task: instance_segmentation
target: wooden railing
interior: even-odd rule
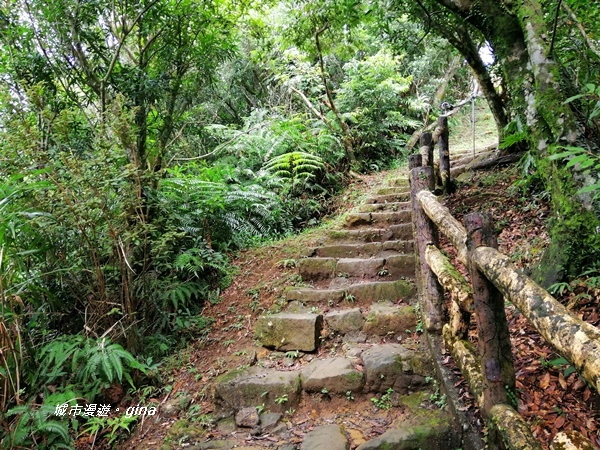
[[[511,264],[508,257],[499,252],[490,219],[482,214],[474,213],[465,217],[464,225],[452,216],[448,209],[439,203],[432,192],[435,186],[433,167],[419,165],[424,158],[431,165],[433,159],[414,154],[409,161],[415,244],[420,269],[417,278],[424,324],[429,334],[442,334],[442,340],[466,379],[492,434],[488,443],[493,448],[507,448],[512,450],[541,449],[540,443],[533,437],[527,424],[513,407],[510,399],[514,397],[515,377],[509,333],[504,307],[505,300],[510,301],[550,344],[563,356],[570,361],[583,377],[600,392],[600,330],[576,317],[542,288]],[[457,258],[467,267],[471,281],[466,280],[439,249],[438,232],[443,233],[457,250]],[[478,340],[477,348],[467,339],[472,313],[475,317]],[[430,138],[426,137],[421,153],[432,147]],[[452,302],[447,306],[444,301],[444,291],[448,292]],[[591,448],[584,445],[567,448]]]

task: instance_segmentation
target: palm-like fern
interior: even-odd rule
[[[289,179],[293,183],[299,180],[306,180],[315,177],[317,173],[325,170],[325,165],[322,158],[316,155],[300,151],[293,151],[270,159],[264,166],[264,170],[273,174],[278,177]]]

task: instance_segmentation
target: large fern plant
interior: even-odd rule
[[[310,190],[319,183],[309,183],[316,179],[317,175],[324,173],[326,167],[322,158],[316,155],[307,152],[299,151],[293,151],[272,158],[264,165],[263,170],[275,176],[286,180],[288,188],[283,191],[284,194],[298,194],[305,190]]]

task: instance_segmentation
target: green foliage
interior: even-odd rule
[[[593,83],[587,83],[583,88],[583,93],[570,97],[564,103],[571,103],[577,100],[583,100],[585,104],[587,122],[592,123],[596,118],[600,116],[600,86]]]
[[[305,152],[295,151],[271,158],[264,166],[264,170],[274,174],[276,176],[287,179],[294,185],[299,182],[306,181],[315,178],[315,174],[326,169],[323,160],[318,156]]]
[[[388,410],[392,408],[392,397],[395,391],[391,388],[388,388],[386,392],[379,397],[375,397],[371,398],[371,402],[379,409]]]
[[[81,435],[92,435],[95,441],[97,436],[105,434],[108,440],[108,444],[111,445],[120,438],[124,436],[124,432],[128,433],[131,432],[130,425],[136,422],[139,418],[138,416],[119,415],[113,418],[107,417],[92,417],[88,419],[81,429]]]
[[[135,370],[147,373],[148,367],[140,363],[119,344],[111,343],[107,338],[95,339],[86,338],[79,335],[73,336],[61,336],[41,347],[35,354],[35,359],[39,364],[31,381],[32,386],[45,386],[60,382],[64,382],[80,392],[85,392],[88,398],[94,398],[105,388],[114,383],[121,383],[126,380],[133,388],[132,374]]]
[[[66,449],[71,449],[73,444],[69,431],[69,422],[66,420],[57,420],[51,419],[55,411],[55,404],[50,402],[60,400],[59,396],[53,395],[47,399],[45,403],[38,407],[31,405],[22,405],[13,407],[6,412],[7,419],[11,420],[10,428],[0,442],[3,449],[8,450],[18,448],[34,448],[43,450]]]
[[[346,118],[352,125],[357,151],[357,156],[369,163],[376,163],[384,167],[394,158],[399,156],[408,134],[412,133],[422,122],[420,116],[429,107],[425,98],[416,98],[408,95],[411,84],[411,78],[400,75],[401,59],[393,56],[388,51],[381,51],[362,60],[352,60],[343,67],[347,77],[338,90],[338,103]]]
[[[591,152],[581,147],[565,146],[555,146],[554,149],[558,150],[562,150],[557,153],[553,153],[547,158],[552,161],[557,160],[566,161],[565,169],[572,167],[586,175],[593,175],[598,176],[600,173],[600,156]],[[581,188],[576,192],[579,194],[591,193],[596,198],[600,198],[600,182],[595,182]]]

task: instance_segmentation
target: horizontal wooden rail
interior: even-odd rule
[[[450,241],[458,251],[458,259],[465,265],[467,261],[467,247],[466,249],[467,233],[465,227],[456,219],[452,216],[447,208],[439,203],[436,197],[431,191],[422,190],[417,193],[417,199],[425,212],[443,234],[447,236]]]
[[[559,353],[572,363],[588,382],[592,383],[598,392],[600,392],[600,330],[594,326],[577,318],[545,290],[528,277],[519,272],[510,262],[509,258],[493,248],[482,247],[475,250],[472,257],[479,270],[500,290],[507,300],[511,301],[545,339],[554,346]]]

